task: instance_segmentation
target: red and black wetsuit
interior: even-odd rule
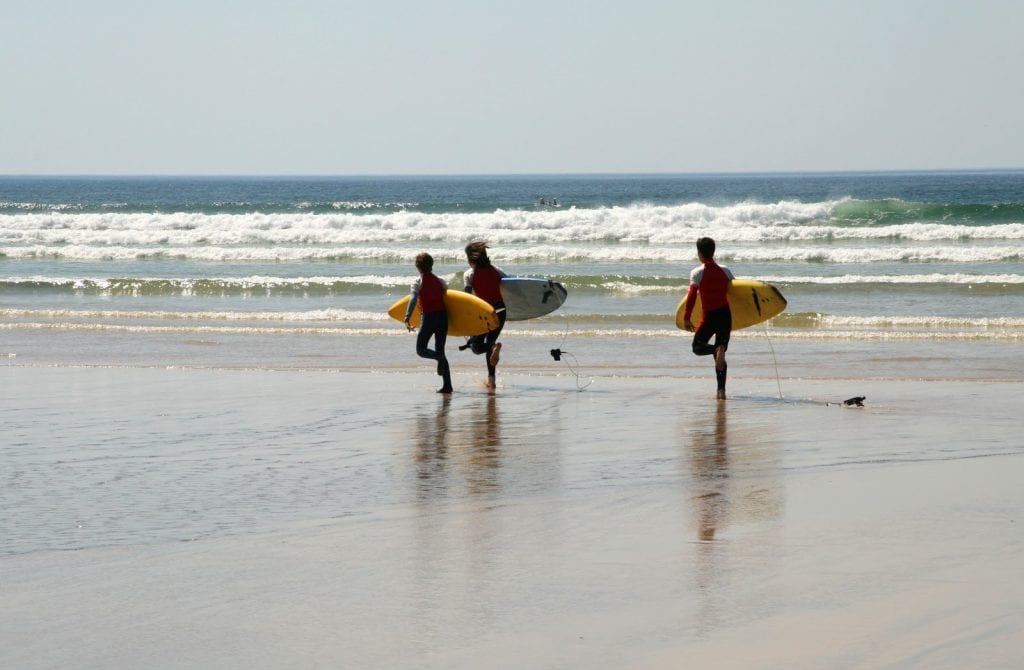
[[[728,302],[727,294],[733,275],[727,267],[718,265],[715,260],[704,260],[701,266],[691,271],[691,281],[686,298],[684,316],[685,320],[689,321],[699,293],[702,307],[702,320],[696,327],[692,345],[693,353],[699,356],[712,355],[719,346],[727,350],[730,338],[732,326],[731,312]],[[716,370],[719,391],[725,390],[726,369]],[[715,339],[715,345],[709,344],[713,335]]]
[[[433,273],[427,272],[421,275],[412,286],[412,294],[406,315],[406,321],[418,305],[421,312],[421,323],[416,342],[416,351],[419,356],[438,361],[438,374],[442,376],[445,389],[451,389],[450,371],[445,354],[445,347],[448,328],[448,319],[444,301],[448,285]],[[434,350],[428,348],[430,337],[434,338]]]
[[[507,315],[500,286],[501,279],[507,276],[500,268],[492,265],[485,267],[472,267],[466,271],[464,278],[466,291],[477,296],[494,307],[499,321],[498,327],[484,335],[484,353],[489,377],[494,378],[497,369],[490,362],[491,354],[506,321]],[[480,351],[474,348],[474,352]]]

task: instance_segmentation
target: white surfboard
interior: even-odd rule
[[[567,297],[567,291],[562,284],[548,279],[517,277],[506,277],[501,280],[501,290],[507,313],[506,320],[515,321],[531,319],[546,315],[558,309],[565,301]]]

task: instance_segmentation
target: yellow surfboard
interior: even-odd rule
[[[734,279],[731,283],[727,296],[732,316],[732,330],[739,330],[766,321],[783,312],[787,305],[787,301],[778,289],[771,285],[757,280],[741,279]],[[678,306],[676,314],[676,327],[684,330],[685,296]],[[700,323],[702,316],[701,302],[699,295],[690,318],[695,327]]]
[[[449,323],[448,336],[470,336],[484,334],[498,327],[499,321],[494,309],[491,305],[474,295],[461,291],[448,289],[444,299]],[[397,321],[403,322],[411,294],[394,303],[388,310],[388,314]],[[419,327],[421,319],[420,310],[416,307],[409,322],[415,328]]]

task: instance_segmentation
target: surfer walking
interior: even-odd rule
[[[732,317],[727,296],[727,292],[734,277],[728,267],[719,265],[714,259],[716,245],[711,237],[702,237],[696,241],[698,259],[701,265],[691,271],[689,288],[685,300],[684,325],[686,330],[695,333],[692,344],[693,353],[699,356],[714,355],[717,384],[717,398],[724,400],[726,396],[726,382],[727,368],[726,355],[732,327]],[[695,328],[690,318],[699,294],[702,307],[702,320]],[[716,338],[714,344],[709,344],[712,337]]]
[[[434,262],[431,254],[423,252],[416,256],[415,265],[420,274],[411,287],[411,298],[408,304],[404,320],[407,330],[413,331],[410,320],[414,310],[418,305],[421,313],[421,324],[416,343],[416,352],[419,357],[437,360],[437,374],[443,377],[443,387],[437,391],[446,395],[453,392],[449,365],[444,352],[448,329],[448,320],[444,299],[447,288],[446,282],[432,272]],[[434,341],[434,350],[427,347],[432,337]]]
[[[469,345],[475,353],[484,353],[488,376],[487,386],[492,389],[496,387],[496,369],[499,362],[502,345],[498,340],[507,318],[506,310],[501,290],[501,279],[507,276],[502,269],[492,264],[487,252],[487,241],[480,240],[469,243],[465,248],[469,268],[464,275],[465,291],[475,295],[494,307],[499,322],[497,328],[485,334],[471,339]]]

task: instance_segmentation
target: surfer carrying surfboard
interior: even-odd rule
[[[689,288],[685,300],[684,322],[686,330],[695,333],[692,344],[693,353],[699,356],[714,355],[717,384],[717,399],[726,399],[726,385],[727,365],[725,356],[732,329],[732,317],[727,295],[730,285],[734,277],[728,267],[720,265],[714,260],[715,242],[711,237],[701,237],[696,243],[700,265],[691,272]],[[702,319],[696,329],[690,319],[699,294],[702,307]],[[714,345],[709,344],[713,335],[715,339]]]
[[[447,289],[445,281],[433,274],[432,270],[434,261],[431,255],[424,252],[416,256],[415,265],[420,274],[411,287],[411,295],[405,315],[404,322],[409,332],[413,330],[410,321],[414,309],[419,306],[421,314],[421,324],[416,343],[416,352],[420,357],[437,360],[437,374],[443,377],[443,385],[439,393],[450,394],[453,390],[448,362],[445,356],[445,346],[448,330],[448,318],[444,300]],[[434,350],[427,347],[432,336],[434,340]]]
[[[496,368],[499,362],[502,344],[497,342],[507,318],[507,314],[501,290],[501,280],[508,275],[500,268],[493,265],[487,254],[487,241],[480,240],[472,242],[464,248],[470,268],[464,274],[465,291],[482,299],[494,308],[499,320],[498,327],[482,336],[476,336],[471,344],[474,353],[484,353],[488,376],[487,386],[493,389],[496,385]]]

